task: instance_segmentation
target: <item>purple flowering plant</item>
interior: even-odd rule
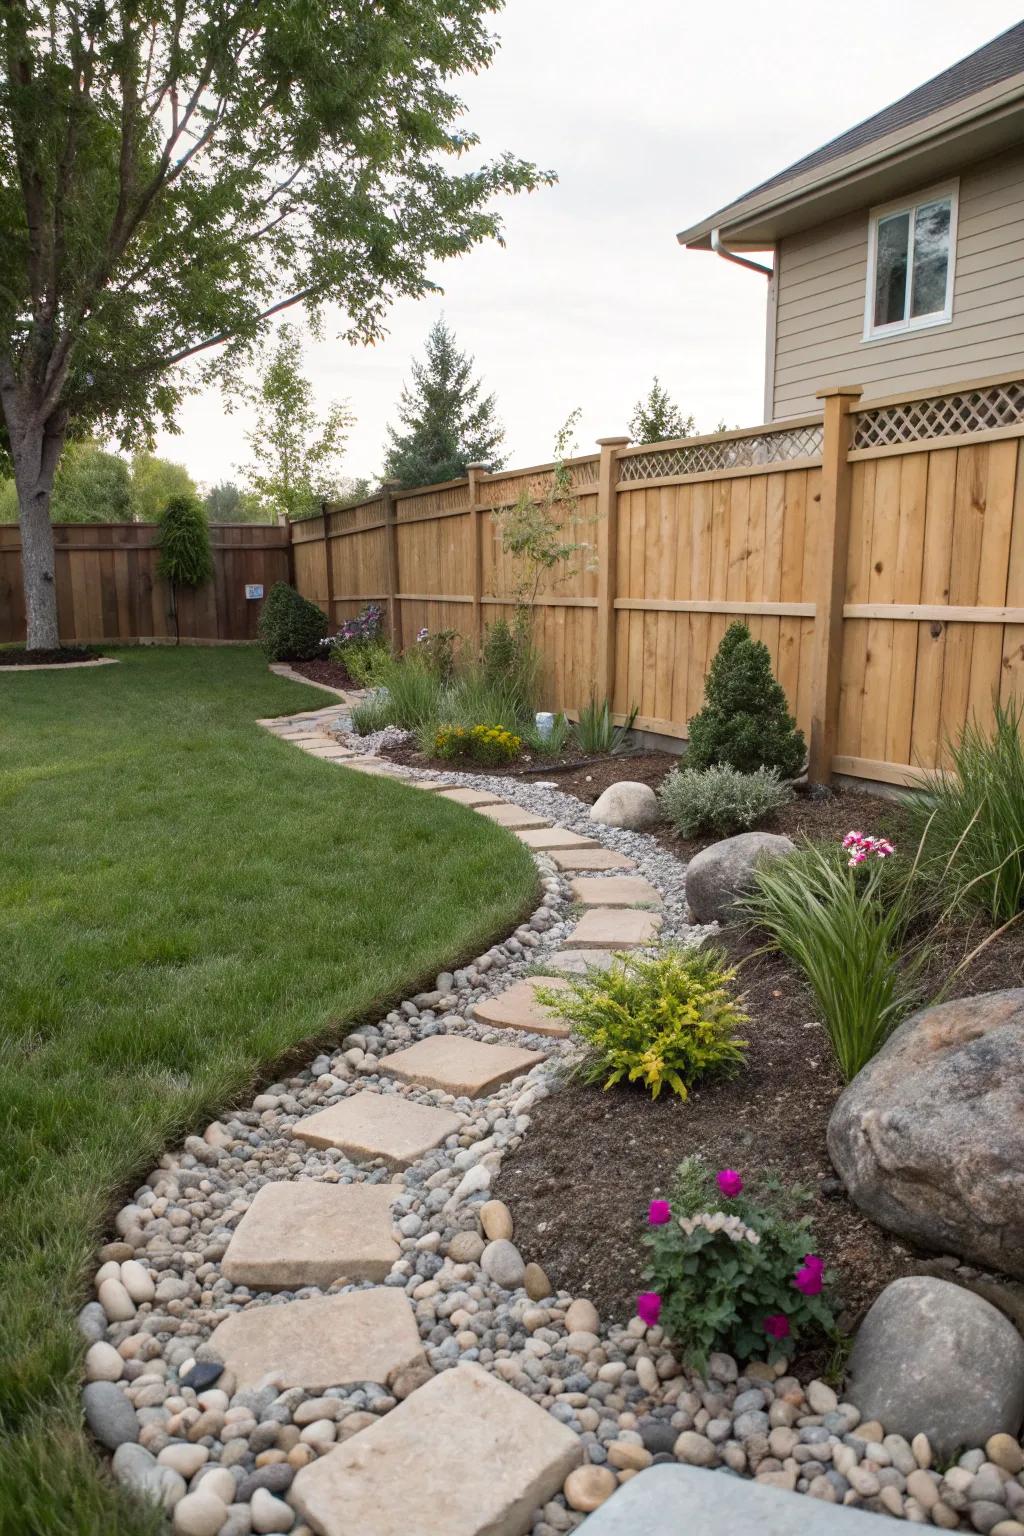
[[[757,1358],[777,1359],[808,1333],[837,1337],[826,1263],[813,1250],[808,1218],[797,1213],[806,1192],[785,1189],[773,1178],[761,1179],[756,1195],[749,1193],[741,1170],[709,1168],[700,1157],[690,1157],[679,1166],[670,1199],[651,1200],[644,1242],[651,1254],[643,1279],[648,1288],[637,1299],[637,1314],[649,1327],[658,1322],[686,1362],[702,1370],[711,1351],[723,1350],[742,1360]]]

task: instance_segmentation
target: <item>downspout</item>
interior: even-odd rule
[[[716,228],[710,232],[710,242],[712,250],[723,259],[760,273],[770,278],[775,274],[773,268],[740,255],[728,248],[723,242],[720,230]]]

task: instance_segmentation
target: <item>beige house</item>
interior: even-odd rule
[[[867,397],[936,389],[984,375],[1024,374],[1024,21],[899,100],[677,236],[681,244],[753,266],[768,276],[765,421],[785,419],[816,409],[816,390],[832,384],[861,384]],[[750,252],[772,252],[772,266],[750,260]]]

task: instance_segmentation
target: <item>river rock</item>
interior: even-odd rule
[[[508,1239],[500,1238],[489,1243],[483,1251],[480,1261],[481,1267],[490,1279],[507,1290],[514,1290],[523,1283],[525,1272],[525,1264],[517,1248]]]
[[[775,834],[752,831],[718,841],[697,854],[688,864],[686,872],[686,898],[694,919],[699,923],[721,922],[730,919],[733,904],[738,897],[751,889],[755,865],[760,857],[780,857],[795,851],[795,846],[789,838]]]
[[[87,1425],[96,1440],[111,1451],[124,1443],[138,1441],[139,1423],[135,1410],[119,1386],[108,1380],[91,1381],[83,1388],[82,1399]]]
[[[605,825],[633,830],[638,830],[653,824],[659,817],[659,805],[654,791],[648,784],[632,781],[622,781],[611,785],[599,796],[591,809],[590,818]]]
[[[909,1438],[923,1432],[940,1463],[960,1448],[982,1446],[997,1433],[1016,1436],[1024,1416],[1024,1341],[1004,1315],[982,1298],[952,1283],[927,1276],[909,1276],[890,1283],[875,1301],[859,1330],[849,1362],[849,1382],[845,1396],[867,1420],[878,1420],[888,1433]]]
[[[834,1108],[828,1130],[829,1153],[853,1200],[876,1222],[923,1246],[958,1255],[1024,1278],[1024,1118],[1020,1085],[1024,1078],[1024,987],[957,1000],[921,1010],[905,1021],[846,1089]]]

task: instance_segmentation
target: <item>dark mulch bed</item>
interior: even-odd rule
[[[344,690],[359,689],[362,685],[352,678],[347,669],[342,663],[326,658],[316,658],[308,661],[293,661],[288,664],[293,670],[311,681],[320,683]]]
[[[79,646],[64,646],[54,649],[0,648],[0,667],[78,663],[101,658],[101,652],[91,647]]]
[[[715,1167],[737,1167],[756,1186],[757,1177],[771,1171],[786,1185],[807,1188],[816,1249],[835,1270],[844,1326],[852,1326],[890,1280],[922,1269],[928,1260],[876,1226],[849,1202],[830,1165],[826,1143],[827,1121],[842,1087],[812,995],[798,970],[781,956],[756,953],[758,940],[738,928],[726,931],[721,941],[739,967],[750,1022],[748,1064],[736,1078],[697,1088],[685,1104],[667,1094],[655,1102],[639,1089],[621,1086],[607,1092],[573,1078],[532,1112],[532,1127],[522,1146],[504,1161],[494,1194],[508,1201],[515,1214],[517,1244],[528,1258],[540,1263],[558,1287],[592,1298],[604,1318],[625,1322],[632,1314],[646,1253],[639,1242],[651,1196],[668,1193],[676,1167],[687,1154],[700,1153]],[[900,836],[900,808],[889,798],[842,789],[826,797],[803,795],[772,822],[773,830],[818,837],[840,836],[852,827]],[[951,997],[1024,984],[1024,932],[1012,930],[992,941],[950,988]],[[960,924],[932,936],[936,947],[922,982],[924,995],[932,995],[986,935],[984,926]],[[686,858],[704,842],[684,843],[662,828],[659,840]],[[816,1372],[827,1367],[826,1351],[804,1353],[799,1366]]]
[[[561,790],[575,795],[588,804],[593,803],[607,786],[627,779],[647,783],[655,787],[680,760],[675,754],[666,752],[625,753],[595,757],[569,749],[556,757],[546,758],[527,753],[511,764],[476,770],[470,761],[451,762],[419,752],[411,741],[401,745],[382,749],[380,755],[405,766],[442,771],[479,772],[528,782],[540,780],[553,782]]]

